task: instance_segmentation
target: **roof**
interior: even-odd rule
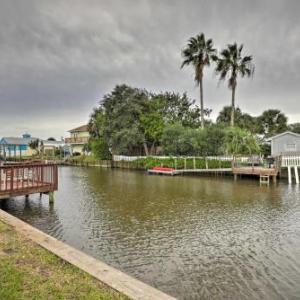
[[[87,132],[88,130],[88,125],[83,125],[81,126],[80,126],[76,128],[69,130],[70,133],[75,132]]]
[[[0,142],[0,144],[18,145],[27,145],[32,141],[37,140],[37,138],[29,137],[30,138],[14,137],[3,137]]]
[[[281,133],[271,137],[266,140],[269,141],[270,141],[281,136],[288,134],[292,135],[296,137],[299,137],[300,139],[300,134],[295,133],[290,131],[286,131],[286,132]]]
[[[65,144],[64,141],[55,141],[49,140],[51,141],[47,140],[42,140],[44,146],[63,146]]]

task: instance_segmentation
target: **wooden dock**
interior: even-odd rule
[[[234,174],[234,179],[237,180],[237,176],[247,175],[254,176],[258,176],[261,184],[269,184],[271,177],[273,180],[273,182],[276,182],[279,171],[278,167],[274,166],[269,168],[260,166],[234,166],[233,164],[232,170],[233,176]]]
[[[156,170],[150,169],[146,171],[150,174],[163,175],[168,175],[173,176],[177,175],[190,174],[201,174],[199,173],[206,174],[213,174],[232,173],[232,169],[230,168],[217,168],[213,169],[177,169],[165,171],[161,170]]]
[[[53,192],[57,190],[58,186],[58,172],[57,165],[53,164],[39,163],[13,163],[15,164],[0,165],[0,199],[6,199],[12,197],[21,196],[23,195],[28,196],[29,194],[40,193],[48,193],[53,195]]]

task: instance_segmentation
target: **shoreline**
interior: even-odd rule
[[[113,290],[134,300],[139,300],[143,299],[152,300],[174,300],[175,298],[168,295],[122,272],[64,243],[50,236],[15,217],[0,209],[0,221],[13,228],[17,232],[21,234],[24,238],[32,241],[36,244],[47,250],[51,253],[99,280],[99,281]]]

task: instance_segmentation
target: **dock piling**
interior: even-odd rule
[[[54,203],[54,192],[49,192],[49,202],[50,204]]]
[[[297,184],[299,184],[299,180],[298,167],[296,166],[294,167],[295,175],[295,179]]]
[[[292,181],[291,166],[288,166],[288,183],[291,184],[292,182]]]

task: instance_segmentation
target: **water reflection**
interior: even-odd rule
[[[231,178],[169,177],[148,176],[144,173],[116,170],[72,168],[60,168],[60,185],[54,206],[50,209],[47,198],[31,197],[27,203],[24,199],[10,200],[3,205],[5,209],[46,232],[112,265],[181,299],[268,299],[297,298],[300,293],[300,200],[299,187],[282,184],[270,187],[259,186],[257,181],[251,180],[234,182]]]

